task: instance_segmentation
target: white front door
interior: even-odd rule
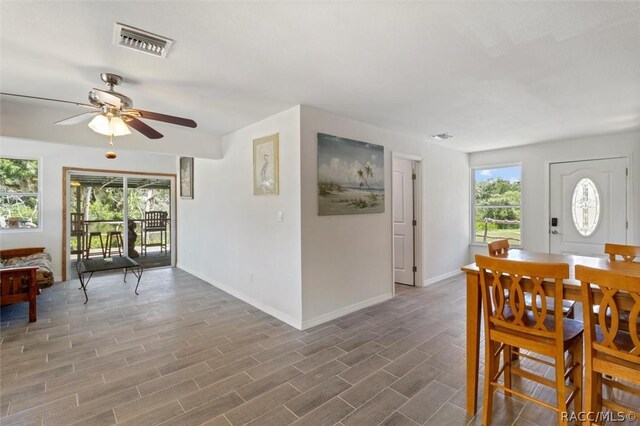
[[[394,237],[393,241],[394,251],[394,282],[411,285],[415,284],[415,273],[414,268],[415,264],[414,229],[414,182],[413,178],[414,172],[414,162],[410,160],[394,158],[392,179],[393,189],[393,219]]]
[[[595,256],[604,256],[604,244],[608,242],[622,244],[626,244],[627,219],[626,215],[627,203],[627,158],[615,158],[610,159],[555,163],[550,165],[550,252]]]

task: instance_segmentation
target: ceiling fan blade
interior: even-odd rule
[[[90,93],[90,96],[94,95],[93,96],[102,103],[107,104],[119,109],[121,106],[121,99],[118,97],[112,94],[107,91],[95,88],[94,87]]]
[[[185,118],[174,116],[142,110],[134,109],[127,111],[146,119],[155,120],[188,127],[193,128],[197,128],[197,123],[193,120]]]
[[[11,93],[0,92],[0,95],[18,97],[32,99],[50,101],[62,103],[72,104],[78,106],[84,107],[95,108],[93,105],[71,101],[49,98],[32,96],[28,95],[15,94]]]
[[[99,111],[95,111],[89,112],[79,114],[59,121],[53,124],[60,125],[72,125],[80,123],[88,120],[94,116],[101,113]]]
[[[157,131],[141,121],[134,117],[127,115],[123,115],[126,124],[130,126],[147,137],[151,139],[159,139],[163,137],[163,135]]]

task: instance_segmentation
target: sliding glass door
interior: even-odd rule
[[[169,266],[174,265],[174,251],[172,245],[174,228],[173,211],[174,177],[135,174],[111,173],[67,170],[66,174],[67,186],[66,245],[67,251],[65,268],[68,272],[67,277],[76,278],[76,265],[79,260],[100,257],[129,256],[146,268]]]

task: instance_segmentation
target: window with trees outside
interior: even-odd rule
[[[473,178],[474,195],[473,204],[473,243],[486,243],[500,239],[508,239],[511,246],[521,246],[521,166],[509,166],[501,167],[474,169]]]
[[[20,229],[39,228],[39,215],[39,161],[34,159],[0,158],[0,229]]]

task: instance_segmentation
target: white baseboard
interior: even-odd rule
[[[271,306],[265,304],[243,293],[232,287],[222,283],[197,271],[194,270],[183,265],[178,265],[177,267],[194,276],[245,302],[299,330],[301,330],[301,321]]]
[[[316,317],[306,321],[302,321],[302,330],[304,330],[321,324],[343,316],[356,311],[385,301],[393,298],[392,293],[388,293],[360,302],[350,305]]]
[[[455,270],[447,273],[436,276],[428,279],[424,281],[423,287],[425,287],[438,282],[455,276],[464,273],[460,270]]]

